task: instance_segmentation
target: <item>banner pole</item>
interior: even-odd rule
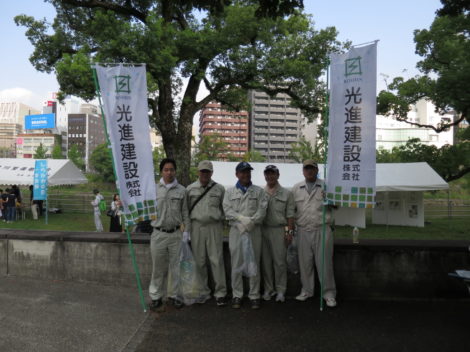
[[[326,188],[327,165],[328,143],[328,137],[329,115],[329,68],[330,64],[328,60],[326,72],[326,86],[325,113],[324,120],[325,118],[324,130],[325,146],[323,168],[323,183],[324,201],[322,213],[322,254],[321,263],[320,296],[320,311],[323,311],[324,303],[323,297],[324,281],[324,273],[325,251],[326,224],[326,209],[327,205],[325,202],[326,198],[325,198],[327,189]]]
[[[147,308],[144,297],[142,288],[140,275],[135,257],[135,253],[129,230],[127,221],[125,221],[125,226],[129,249],[133,266],[134,272],[135,272],[138,289],[140,300],[144,313],[147,312]],[[108,150],[112,163],[114,176],[117,182],[117,175],[114,161],[112,153],[111,145],[108,133],[107,126],[104,114],[101,97],[100,89],[96,73],[96,69],[92,68],[94,82],[99,103],[102,119],[105,129],[105,133]],[[121,198],[120,190],[116,181],[117,190],[120,197]]]

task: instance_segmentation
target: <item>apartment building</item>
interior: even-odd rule
[[[223,140],[228,143],[228,148],[226,152],[220,154],[220,159],[225,160],[229,154],[239,157],[243,156],[248,150],[248,111],[242,111],[238,112],[226,110],[219,102],[210,102],[200,111],[199,128],[199,133],[200,137],[216,134],[220,135]]]

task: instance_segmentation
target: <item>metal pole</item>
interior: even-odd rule
[[[325,121],[324,128],[324,133],[325,149],[324,153],[323,174],[323,191],[326,197],[327,188],[326,190],[327,165],[328,143],[328,136],[329,114],[329,61],[326,71],[326,76],[327,80],[326,85],[327,93],[326,91],[325,108],[325,112],[324,117]],[[326,220],[326,216],[327,206],[326,202],[323,206],[322,223],[322,256],[321,263],[320,296],[320,311],[323,311],[324,302],[323,298],[324,280],[324,270],[325,254]]]
[[[135,253],[129,230],[127,221],[125,221],[125,226],[129,249],[133,266],[135,272],[139,295],[142,307],[145,313],[147,310],[147,308],[143,294],[140,275],[135,256]],[[92,71],[98,99],[103,123],[105,128],[105,133],[108,150],[112,163],[115,180],[117,180],[117,175],[110,142],[109,136],[107,131],[107,127],[102,104],[101,95],[95,68],[93,68]],[[121,195],[119,187],[116,188],[121,199]],[[116,182],[116,187],[118,184]]]

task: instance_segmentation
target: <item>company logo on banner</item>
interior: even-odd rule
[[[146,71],[144,66],[103,66],[98,63],[95,67],[97,74],[102,98],[107,130],[110,139],[116,173],[122,201],[124,208],[124,214],[126,221],[130,225],[142,220],[156,219],[156,192],[148,116],[147,93]]]
[[[327,179],[327,199],[329,203],[344,207],[361,208],[373,208],[375,204],[376,158],[376,61],[377,43],[357,48],[352,48],[348,53],[339,55],[331,55],[331,87]]]
[[[35,163],[34,175],[33,196],[33,200],[47,200],[48,180],[47,160],[36,160]]]

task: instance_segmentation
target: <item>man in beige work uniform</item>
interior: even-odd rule
[[[205,160],[200,162],[198,166],[199,175],[199,179],[187,187],[187,201],[189,209],[191,222],[191,243],[194,257],[201,284],[202,295],[200,303],[204,303],[209,298],[211,292],[208,285],[207,257],[211,266],[215,284],[214,296],[218,306],[225,306],[227,293],[225,272],[223,256],[223,223],[224,215],[222,206],[225,190],[223,186],[214,182],[211,178],[213,173],[213,164],[209,161]]]
[[[268,165],[263,172],[267,183],[265,190],[268,197],[268,204],[266,216],[263,223],[262,232],[262,269],[264,288],[263,300],[270,300],[272,296],[276,295],[276,302],[284,302],[287,280],[286,247],[292,239],[294,227],[295,204],[292,193],[288,190],[280,186],[278,180],[280,175],[278,168],[274,165]]]
[[[295,300],[304,301],[313,296],[314,290],[314,262],[321,281],[322,257],[322,232],[324,192],[323,191],[323,180],[317,179],[318,171],[318,167],[316,162],[312,160],[305,160],[303,163],[303,172],[305,180],[296,184],[292,189],[296,205],[296,214],[297,236],[299,256],[299,263],[302,287],[302,290]],[[323,296],[328,307],[332,307],[336,306],[336,289],[333,268],[333,238],[330,226],[331,222],[331,209],[327,206],[326,213],[326,227],[325,238],[324,269]]]
[[[150,246],[152,261],[152,275],[149,288],[149,292],[152,302],[150,306],[150,310],[156,310],[162,306],[162,300],[166,295],[178,309],[184,304],[177,297],[177,280],[174,278],[168,279],[169,268],[173,268],[178,265],[178,253],[182,239],[188,242],[189,236],[190,224],[186,196],[186,189],[176,181],[176,162],[172,159],[166,158],[161,161],[160,166],[161,179],[157,186],[157,219],[151,223],[154,229],[151,236]],[[167,293],[163,291],[167,285],[166,280],[170,281]],[[184,232],[181,231],[181,225],[184,225]]]
[[[229,239],[229,246],[231,255],[232,277],[232,308],[239,309],[241,305],[243,294],[243,282],[241,273],[234,273],[234,269],[240,266],[241,253],[240,236],[247,231],[252,241],[253,249],[256,263],[258,268],[257,275],[249,278],[249,297],[252,309],[259,309],[260,305],[260,262],[262,235],[261,234],[261,225],[266,214],[267,202],[267,198],[263,188],[251,184],[251,170],[254,170],[248,162],[240,162],[236,168],[236,176],[238,180],[237,184],[233,187],[228,189],[225,194],[223,203],[223,207],[225,214],[230,226]]]

